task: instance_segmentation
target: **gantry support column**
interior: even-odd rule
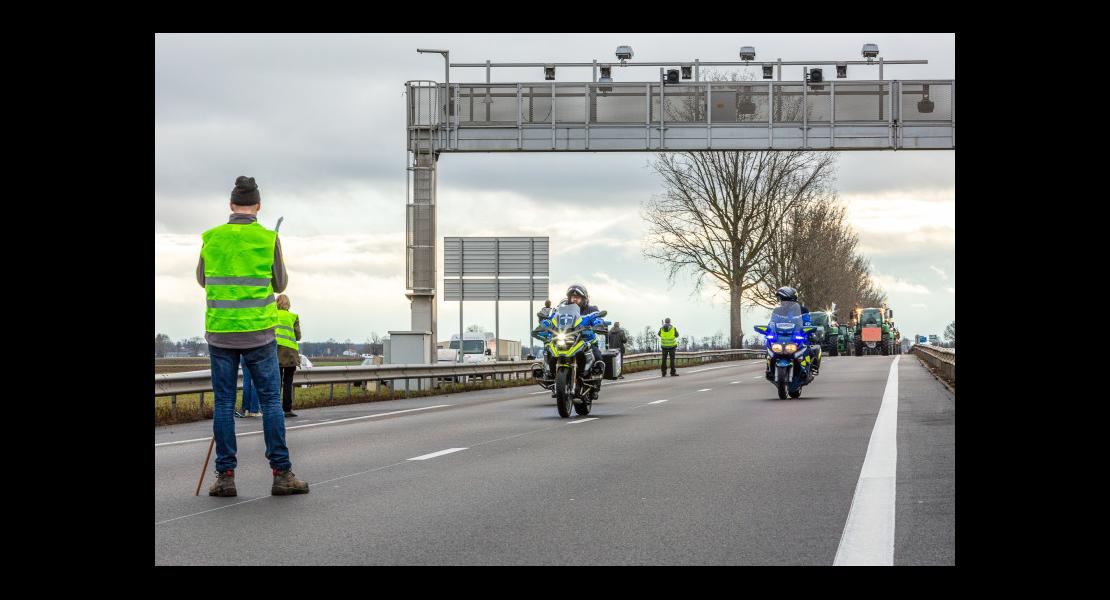
[[[426,362],[433,364],[437,362],[436,344],[437,340],[436,269],[436,173],[437,153],[429,146],[417,143],[413,153],[411,198],[407,206],[407,286],[411,291],[405,295],[411,302],[411,330],[416,331],[426,331],[431,333],[431,350]]]

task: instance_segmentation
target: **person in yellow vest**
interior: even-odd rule
[[[297,314],[289,312],[291,302],[286,294],[280,294],[276,300],[278,320],[278,324],[275,329],[279,365],[281,374],[282,406],[285,418],[298,417],[292,410],[294,388],[293,383],[293,375],[300,363],[299,346],[297,342],[301,339],[300,321]]]
[[[264,228],[256,220],[262,204],[254,177],[239,176],[230,197],[231,215],[228,222],[202,233],[202,249],[196,272],[197,281],[206,291],[205,337],[209,347],[214,403],[213,430],[216,452],[217,481],[209,489],[209,496],[237,496],[233,472],[237,465],[234,408],[240,359],[245,356],[243,378],[250,378],[258,393],[263,415],[263,432],[267,458],[273,473],[272,495],[309,493],[308,483],[295,477],[285,439],[285,424],[280,402],[280,378],[274,329],[279,323],[274,291],[283,292],[287,285],[287,276],[276,232]]]
[[[678,335],[677,328],[673,327],[670,318],[666,318],[663,325],[658,332],[662,353],[661,367],[663,376],[667,376],[667,357],[670,356],[670,372],[671,376],[678,376],[675,365],[676,353],[678,342]]]

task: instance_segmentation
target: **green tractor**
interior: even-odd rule
[[[840,328],[836,321],[834,312],[835,306],[832,310],[824,311],[810,312],[809,314],[812,325],[818,328],[815,334],[815,339],[820,345],[822,349],[822,353],[831,356],[836,356],[841,353],[841,349],[843,345],[840,341]]]
[[[855,326],[853,335],[855,355],[860,356],[871,354],[889,355],[894,353],[895,330],[893,328],[893,311],[885,306],[881,308],[867,308],[857,309],[854,322]]]
[[[855,333],[854,324],[850,323],[840,323],[838,328],[840,333],[837,337],[837,350],[840,355],[847,356],[852,356],[854,348],[854,337]]]

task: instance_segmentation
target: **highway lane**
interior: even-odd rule
[[[271,498],[261,436],[240,437],[239,497],[225,499],[191,496],[207,442],[156,446],[156,564],[655,564],[831,564],[845,524],[892,360],[888,357],[828,357],[823,372],[798,400],[779,401],[756,360],[682,369],[682,378],[660,378],[652,371],[631,374],[619,385],[607,386],[591,420],[559,420],[549,397],[529,387],[304,411],[327,419],[449,404],[445,407],[289,431],[295,471],[314,485],[309,496]],[[919,451],[899,455],[899,524],[895,563],[903,552],[913,561],[939,565],[953,562],[949,546],[945,478],[951,476],[951,464],[934,469],[930,434],[899,417],[899,439],[909,439]],[[925,418],[947,401],[913,357],[904,357],[898,369],[910,373],[907,397],[927,399],[913,412]],[[200,438],[211,428],[208,422],[156,432],[156,443]],[[408,459],[456,448],[467,448],[417,461]],[[934,499],[928,506],[916,501],[925,491]]]

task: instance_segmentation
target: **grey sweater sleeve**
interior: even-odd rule
[[[272,269],[272,285],[275,292],[279,293],[284,292],[288,284],[287,273],[284,263],[280,243],[280,238],[275,239],[274,259]]]
[[[294,325],[295,337],[296,340],[299,341],[301,340],[301,331],[299,317],[295,321]]]
[[[196,273],[196,277],[197,281],[202,288],[206,287],[205,286],[204,263],[203,257],[201,257],[198,262]]]

